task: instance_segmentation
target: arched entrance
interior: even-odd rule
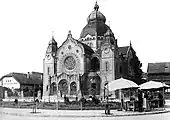
[[[72,82],[70,85],[70,95],[76,95],[77,91],[77,86],[76,82]]]
[[[101,82],[100,78],[97,73],[93,72],[90,72],[88,76],[88,89],[89,95],[95,96],[96,95],[100,95],[100,86]]]
[[[60,92],[62,98],[64,96],[62,95],[67,95],[68,93],[68,84],[66,79],[63,79],[62,81],[61,79],[58,85],[58,89]]]

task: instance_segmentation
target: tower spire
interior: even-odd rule
[[[130,39],[130,48],[132,46],[131,41]]]
[[[52,29],[52,39],[54,39],[54,31]]]

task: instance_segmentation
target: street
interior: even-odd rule
[[[71,117],[73,118],[67,117],[34,117],[36,116],[32,117],[16,116],[6,115],[0,116],[0,120],[81,120],[79,119],[84,120],[170,120],[170,113],[162,113],[164,114],[159,114],[147,115],[133,116],[117,117]]]

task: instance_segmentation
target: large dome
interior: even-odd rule
[[[97,5],[97,1],[94,7],[94,11],[91,12],[87,19],[87,24],[83,29],[81,33],[80,38],[83,38],[87,36],[85,35],[89,35],[88,34],[92,36],[97,36],[95,35],[100,36],[104,36],[104,35],[108,30],[112,32],[110,28],[110,27],[105,24],[106,20],[105,16],[99,11],[98,12],[99,6]]]

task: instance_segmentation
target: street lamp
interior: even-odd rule
[[[36,104],[35,101],[36,103],[35,98],[35,84],[34,82],[33,91],[33,113],[36,113]]]

